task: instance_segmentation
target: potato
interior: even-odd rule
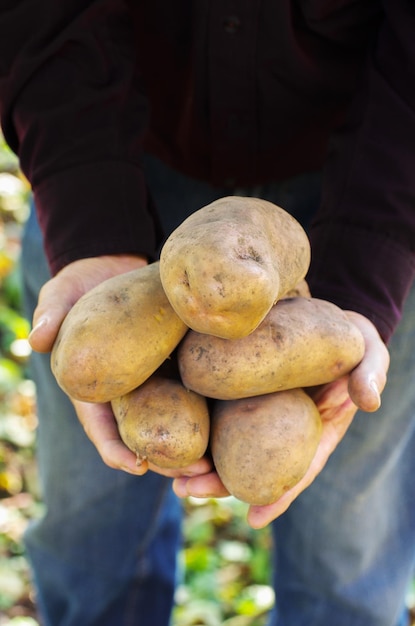
[[[216,402],[212,410],[210,450],[216,470],[224,485],[233,496],[252,505],[266,505],[274,502],[303,478],[314,456],[321,437],[322,423],[318,409],[309,396],[300,388],[245,399]]]
[[[296,297],[308,297],[308,298],[312,297],[307,281],[303,278],[297,285],[289,290],[283,297],[284,299]]]
[[[221,337],[234,339],[248,335],[260,324],[275,302],[305,277],[310,261],[310,245],[305,231],[293,217],[281,208],[267,201],[249,197],[229,196],[216,201],[197,211],[185,220],[169,237],[161,250],[160,263],[160,275],[164,289],[175,311],[190,328],[199,332]]]
[[[64,320],[53,348],[51,358],[51,366],[58,383],[66,393],[74,399],[92,402],[105,402],[128,392],[142,384],[157,369],[176,347],[188,329],[172,308],[162,288],[159,273],[159,262],[108,279],[81,297]]]
[[[362,359],[364,352],[364,340],[358,328],[349,321],[345,313],[337,306],[329,302],[314,298],[295,297],[280,300],[272,309],[257,329],[245,338],[229,340],[189,331],[178,347],[178,361],[181,378],[186,387],[208,397],[225,400],[243,398],[292,388],[312,386],[330,382],[351,371]]]
[[[140,386],[127,394],[112,400],[112,408],[118,424],[120,435],[126,446],[137,455],[137,463],[139,464],[146,460],[162,468],[172,469],[185,467],[195,462],[203,456],[208,444],[210,427],[207,400],[203,397],[184,388],[180,381],[167,378],[155,373]]]

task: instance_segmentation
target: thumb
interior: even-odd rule
[[[52,348],[60,327],[64,319],[78,299],[88,291],[103,281],[111,277],[147,265],[147,259],[139,255],[121,254],[123,255],[107,255],[76,260],[66,266],[55,276],[45,283],[40,291],[38,303],[33,316],[33,328],[29,336],[29,341],[33,350],[39,352],[49,352]]]
[[[354,312],[347,312],[349,317],[360,329],[364,337],[365,343],[365,354],[361,362],[351,373],[349,379],[349,394],[355,404],[364,411],[372,412],[378,409],[381,403],[381,394],[386,384],[388,370],[390,361],[389,352],[387,348],[374,325],[366,318]]]
[[[70,295],[70,290],[66,290],[59,280],[53,278],[44,285],[40,291],[38,303],[33,316],[33,324],[32,329],[29,335],[29,342],[33,350],[37,352],[49,352],[52,348],[62,322],[73,305],[74,301]]]

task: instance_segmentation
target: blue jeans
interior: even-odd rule
[[[408,624],[403,600],[412,571],[415,542],[415,492],[412,482],[415,473],[414,434],[415,382],[415,290],[408,301],[406,314],[391,345],[392,359],[389,381],[381,409],[374,414],[358,414],[349,431],[320,476],[272,526],[274,541],[274,573],[277,607],[269,619],[272,626],[401,626]],[[56,385],[50,372],[48,355],[33,354],[31,371],[38,388],[39,431],[38,456],[46,510],[45,516],[30,527],[26,535],[27,552],[33,567],[39,607],[46,626],[168,626],[176,580],[176,555],[181,543],[181,507],[171,490],[169,480],[151,473],[139,478],[106,467],[86,437],[67,398]],[[310,174],[288,182],[249,189],[217,189],[177,174],[150,157],[145,164],[147,179],[168,232],[193,211],[225,194],[257,195],[283,206],[306,226],[319,200],[320,177]],[[30,216],[23,241],[23,262],[27,316],[31,316],[40,286],[49,278],[35,215]]]

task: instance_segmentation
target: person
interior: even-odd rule
[[[226,493],[208,459],[164,476],[154,465],[143,476],[119,437],[109,405],[82,404],[64,396],[50,373],[48,354],[64,317],[81,295],[107,278],[154,261],[165,236],[190,213],[219,197],[233,194],[263,197],[287,209],[309,229],[313,258],[307,279],[313,296],[337,303],[363,332],[366,344],[365,358],[348,377],[314,391],[325,424],[322,442],[305,480],[271,506],[250,508],[247,520],[256,529],[271,523],[274,540],[273,567],[277,602],[269,622],[274,626],[403,626],[409,623],[404,597],[412,574],[415,544],[414,459],[414,322],[412,318],[415,226],[413,167],[415,163],[414,12],[406,0],[336,0],[255,0],[249,3],[183,0],[179,2],[119,0],[34,0],[30,3],[4,4],[0,14],[0,108],[2,129],[32,186],[35,208],[25,230],[22,255],[28,316],[33,314],[33,375],[38,387],[39,423],[39,465],[46,509],[45,516],[30,527],[25,540],[33,568],[39,607],[44,626],[167,626],[170,618],[176,580],[176,557],[180,544],[181,499],[190,495],[220,497]]]

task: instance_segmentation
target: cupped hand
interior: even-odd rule
[[[73,306],[81,296],[108,278],[147,265],[146,258],[134,255],[108,255],[77,260],[67,265],[55,276],[45,283],[40,291],[37,306],[34,312],[32,330],[29,337],[29,341],[33,350],[39,352],[48,352],[52,349],[56,336],[65,317]]]
[[[76,261],[68,265],[42,287],[33,319],[33,329],[28,339],[34,351],[41,352],[49,352],[52,348],[61,324],[72,307],[82,295],[108,278],[147,265],[147,260],[143,257],[132,255],[115,255],[88,258]],[[193,476],[211,471],[211,463],[207,458],[183,469],[165,470],[145,462],[137,466],[135,455],[122,443],[110,404],[86,403],[71,399],[81,423],[87,435],[94,445],[104,462],[110,467],[123,470],[136,475],[143,475],[148,469],[169,477]]]
[[[119,469],[139,476],[143,475],[149,470],[165,476],[174,478],[182,476],[191,477],[211,471],[211,461],[206,457],[186,467],[172,470],[160,468],[146,461],[137,464],[136,455],[125,446],[120,437],[110,403],[101,404],[73,401],[78,417],[88,437],[92,441],[105,464],[112,468]]]
[[[275,502],[265,506],[249,506],[247,520],[254,529],[264,527],[285,512],[298,495],[308,487],[323,469],[328,459],[344,436],[348,429],[358,408],[368,412],[376,411],[380,405],[380,397],[386,383],[389,360],[389,353],[386,347],[373,324],[365,317],[355,312],[347,311],[348,318],[362,331],[365,342],[365,354],[359,365],[348,375],[331,383],[307,390],[316,403],[321,415],[323,426],[321,440],[313,460],[306,474],[301,481]],[[173,483],[173,489],[179,497],[193,496],[198,497],[221,497],[229,495],[216,472],[212,471],[204,475],[192,477],[179,477]]]

